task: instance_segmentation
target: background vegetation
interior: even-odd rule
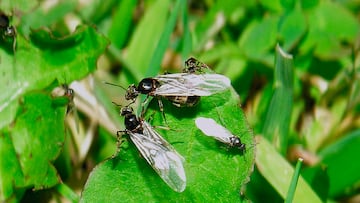
[[[134,0],[50,1],[13,1],[1,0],[0,7],[17,31],[16,42],[4,35],[4,28],[0,27],[0,200],[9,202],[26,201],[91,201],[162,202],[165,195],[170,201],[209,201],[234,202],[238,201],[271,202],[282,202],[286,199],[297,158],[302,157],[304,162],[294,196],[293,202],[318,202],[359,201],[360,163],[358,159],[360,140],[359,36],[359,1],[306,0],[212,1],[157,0],[139,1]],[[136,84],[143,78],[165,72],[180,72],[186,59],[193,56],[209,65],[213,70],[230,78],[234,89],[208,98],[202,98],[201,104],[193,109],[179,109],[164,101],[166,115],[172,130],[158,130],[186,158],[187,188],[184,193],[179,194],[170,190],[139,155],[131,143],[125,142],[121,145],[119,155],[112,159],[117,150],[116,131],[124,129],[123,120],[118,114],[118,107],[111,103],[125,105],[123,89],[107,85],[103,81],[114,83],[126,87],[132,83]],[[204,136],[192,126],[194,118],[200,115],[212,117],[236,134],[248,145],[245,155],[232,154],[221,144]],[[163,125],[155,100],[150,106],[146,117],[153,117],[152,125]],[[75,92],[75,98],[65,94],[63,84],[68,84]],[[294,60],[279,53],[278,43]]]

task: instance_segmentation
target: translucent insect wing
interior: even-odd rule
[[[196,75],[198,74],[181,73],[177,73],[179,74],[174,74],[160,75],[154,78],[160,82],[161,86],[154,91],[154,95],[169,96],[209,96],[213,94],[221,92],[227,89],[231,86],[230,80],[225,76],[218,74],[204,74]]]
[[[144,134],[134,133],[129,133],[131,139],[138,149],[142,155],[164,181],[166,183],[176,192],[181,192],[185,190],[186,184],[186,180],[185,171],[183,167],[183,158],[172,148],[170,144],[165,141],[157,132],[153,130],[151,126],[147,123],[143,121]]]
[[[199,117],[195,119],[195,123],[198,129],[200,129],[204,134],[208,136],[213,137],[218,140],[224,143],[231,143],[230,138],[233,137],[233,136],[230,131],[229,131],[224,127],[223,126],[218,124],[217,122],[210,118]]]

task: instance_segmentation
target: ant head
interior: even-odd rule
[[[137,92],[137,87],[133,84],[131,85],[130,85],[126,91],[125,99],[128,100],[134,100],[139,94],[138,90]]]
[[[195,58],[191,57],[185,61],[185,66],[188,67],[194,67],[196,64],[197,60]]]
[[[4,32],[4,36],[13,38],[14,37],[16,36],[16,32],[15,27],[11,26],[8,27],[7,26]]]
[[[239,137],[235,136],[233,137],[231,137],[230,140],[230,146],[238,149],[242,152],[245,152],[246,150],[246,144],[241,142],[241,139]]]
[[[73,89],[69,88],[70,87],[66,84],[63,84],[62,87],[63,87],[65,91],[64,96],[68,97],[71,101],[72,100],[74,99],[74,94],[75,94]]]
[[[184,73],[194,73],[198,72],[200,73],[204,72],[204,69],[209,69],[209,67],[205,64],[192,57],[191,57],[185,61],[185,68],[183,70]]]
[[[123,106],[125,107],[122,107],[120,112],[121,116],[124,116],[129,114],[133,114],[133,112],[134,112],[132,107],[127,106]]]
[[[116,85],[118,84],[110,83],[105,81],[102,83],[106,83],[105,84],[114,86],[119,87],[126,91],[125,99],[128,100],[134,100],[138,95],[139,94],[135,85],[134,84],[130,85],[127,89],[121,86],[122,85]],[[134,103],[133,101],[132,103]]]

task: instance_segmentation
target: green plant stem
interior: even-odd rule
[[[293,177],[292,178],[289,189],[287,195],[286,200],[285,198],[285,203],[291,203],[293,199],[295,192],[298,180],[300,174],[300,170],[303,162],[303,159],[301,158],[299,158],[297,162]]]
[[[57,192],[58,192],[63,196],[72,202],[79,202],[79,196],[69,187],[65,184],[58,184],[55,188]]]

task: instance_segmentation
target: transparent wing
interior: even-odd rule
[[[199,117],[195,119],[195,123],[198,129],[200,129],[204,134],[208,136],[213,137],[218,140],[224,143],[228,144],[232,143],[231,142],[230,138],[234,136],[235,135],[232,135],[230,131],[229,131],[224,127],[223,126],[218,124],[217,122],[210,118]]]
[[[159,135],[148,123],[144,121],[143,123],[143,134],[135,133],[129,133],[131,139],[138,149],[142,155],[164,181],[166,183],[176,192],[181,192],[185,190],[186,184],[186,179],[185,172],[183,166],[183,157],[176,152],[174,148]]]
[[[159,81],[161,85],[154,92],[154,96],[209,96],[213,94],[221,92],[227,89],[231,86],[230,80],[225,76],[218,74],[200,74],[178,73],[176,74],[172,74],[160,75],[153,78]]]

